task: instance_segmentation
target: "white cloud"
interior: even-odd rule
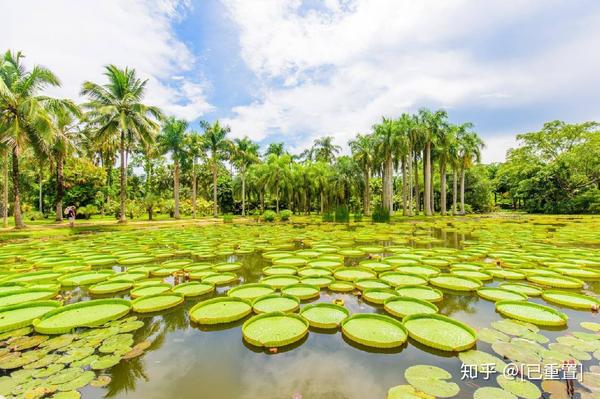
[[[481,157],[483,163],[504,162],[506,155],[506,153],[509,149],[517,147],[517,142],[515,134],[498,134],[486,137],[485,142],[486,145],[482,151]]]
[[[561,99],[585,87],[599,87],[600,79],[596,72],[600,66],[600,53],[591,51],[600,32],[597,13],[588,13],[550,45],[541,45],[520,56],[481,59],[473,48],[474,38],[490,36],[513,23],[526,20],[535,20],[538,13],[552,5],[542,1],[521,2],[500,0],[483,2],[467,0],[434,1],[384,0],[327,1],[322,10],[303,10],[301,0],[283,2],[276,0],[253,2],[242,0],[224,0],[232,21],[238,26],[242,59],[264,84],[252,103],[235,107],[226,121],[237,134],[249,136],[257,140],[285,140],[297,147],[304,147],[317,135],[333,135],[338,143],[345,143],[357,132],[365,132],[384,115],[396,116],[405,111],[413,112],[421,106],[453,108],[477,106],[492,109],[499,107],[524,107],[554,98]],[[492,137],[486,155],[491,160],[502,160],[498,147],[508,145],[514,133],[507,132],[507,138]],[[496,130],[493,126],[475,126],[488,132]]]
[[[149,79],[146,102],[161,107],[167,112],[192,121],[213,108],[207,102],[203,81],[184,81],[174,78],[193,69],[195,60],[193,55],[183,42],[178,39],[172,29],[172,23],[182,17],[189,1],[163,0],[130,0],[76,1],[60,0],[46,1],[24,0],[17,1],[0,0],[0,8],[5,17],[0,25],[0,48],[20,50],[25,54],[27,65],[42,64],[56,73],[63,83],[62,87],[49,90],[50,95],[78,98],[81,85],[85,79],[104,83],[103,66],[109,64],[134,67],[141,78]]]

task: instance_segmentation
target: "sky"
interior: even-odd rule
[[[78,95],[83,81],[104,82],[103,67],[108,64],[133,67],[149,83],[145,102],[161,107],[167,113],[187,120],[197,129],[199,120],[220,120],[231,127],[231,137],[247,136],[265,146],[271,142],[284,142],[289,151],[298,152],[308,147],[317,136],[329,135],[348,152],[347,142],[358,133],[366,133],[383,117],[397,117],[404,112],[415,112],[422,107],[447,109],[451,123],[472,122],[486,143],[483,162],[503,162],[507,148],[516,146],[516,134],[540,129],[544,122],[557,119],[573,122],[600,119],[600,1],[593,0],[283,0],[55,0],[0,0],[0,50],[22,50],[27,65],[41,64],[53,70],[63,82],[61,87],[48,90],[49,95],[85,100]]]

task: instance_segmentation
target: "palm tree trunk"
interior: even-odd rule
[[[385,160],[383,173],[382,184],[382,205],[385,210],[392,214],[393,210],[391,206],[392,204],[392,200],[391,198],[393,194],[392,191],[392,160],[391,155],[387,155]]]
[[[324,196],[323,191],[321,191],[320,196],[320,214],[322,215],[324,211]]]
[[[408,183],[407,177],[406,156],[407,155],[403,155],[402,158],[401,162],[402,174],[402,201],[403,215],[406,216],[408,215],[407,201],[408,197],[407,187]]]
[[[431,150],[431,143],[427,142],[424,151],[423,155],[424,163],[424,184],[425,188],[424,197],[424,210],[426,216],[432,216],[431,205],[431,166],[430,162]]]
[[[430,155],[430,207],[432,214],[435,214],[435,205],[434,196],[435,192],[434,188],[433,167],[433,163],[431,157],[431,153]]]
[[[445,162],[441,159],[440,160],[440,196],[441,196],[440,200],[440,204],[441,216],[445,216],[447,212],[446,209],[446,166]]]
[[[119,223],[126,223],[125,207],[126,187],[126,169],[125,150],[125,132],[121,130],[120,141],[120,206]]]
[[[214,150],[213,153],[212,165],[213,189],[213,216],[216,217],[218,216],[217,192],[217,174],[216,159],[214,155]]]
[[[279,214],[279,186],[277,186],[276,191],[276,213]]]
[[[418,167],[417,158],[415,157],[414,177],[415,191],[415,210],[418,215],[421,210],[420,192],[419,177],[419,171]]]
[[[194,157],[192,168],[192,205],[193,219],[197,218],[196,217],[196,207],[197,187],[196,166],[196,160]]]
[[[363,206],[365,215],[369,215],[370,213],[370,168],[366,167],[364,171],[365,185],[363,202]]]
[[[245,189],[245,173],[243,173],[241,174],[242,186],[242,216],[245,216],[245,202],[246,198]]]
[[[452,214],[453,216],[457,214],[457,191],[458,187],[457,180],[458,176],[457,175],[456,167],[453,167],[453,197]]]
[[[465,192],[465,169],[463,166],[461,169],[461,179],[460,194],[460,198],[461,208],[460,212],[463,216],[465,213],[465,204],[464,200]]]
[[[7,228],[8,226],[8,167],[9,162],[8,158],[8,154],[7,150],[4,154],[3,175],[3,179],[2,208],[3,228]]]
[[[180,206],[179,191],[180,169],[179,162],[175,160],[174,171],[174,218],[179,220],[180,216],[180,209],[179,211]]]
[[[408,190],[409,202],[408,207],[410,216],[413,216],[413,185],[412,174],[413,156],[413,152],[411,147],[409,151],[408,168]]]
[[[38,209],[40,213],[43,213],[43,177],[42,168],[40,165],[39,182],[38,202]]]
[[[56,162],[57,162],[56,167],[56,207],[55,205],[56,210],[55,221],[59,222],[63,222],[63,209],[62,209],[64,193],[63,168],[63,158],[62,154],[58,154]]]
[[[13,191],[14,206],[13,211],[14,218],[15,224],[15,228],[20,229],[25,227],[22,219],[20,197],[19,186],[20,188],[19,179],[19,160],[18,147],[14,146],[12,153],[12,169]]]

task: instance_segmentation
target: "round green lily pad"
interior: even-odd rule
[[[517,397],[511,393],[500,388],[494,387],[481,387],[474,392],[473,399],[517,399]]]
[[[190,282],[179,284],[175,286],[171,290],[172,292],[177,293],[183,294],[185,298],[199,296],[207,294],[214,291],[215,288],[214,285],[204,282],[190,281]]]
[[[470,327],[463,323],[443,315],[435,314],[415,314],[404,317],[403,322],[409,333],[409,336],[424,345],[441,350],[448,351],[462,351],[470,348],[476,344],[476,332]]]
[[[365,268],[353,267],[345,267],[337,269],[334,273],[334,277],[339,280],[348,281],[355,281],[360,279],[371,278],[377,277],[375,273],[369,269]]]
[[[468,351],[460,352],[458,355],[463,364],[477,366],[478,371],[484,371],[487,366],[491,364],[495,366],[496,373],[502,373],[507,365],[503,360],[486,352],[484,352],[477,350],[470,350]]]
[[[477,336],[478,340],[491,344],[499,341],[508,342],[510,339],[510,337],[502,332],[489,328],[484,328],[477,331]]]
[[[447,371],[438,367],[429,365],[416,365],[410,367],[405,370],[404,376],[408,383],[418,390],[429,395],[440,398],[449,398],[457,395],[460,391],[459,386],[455,383],[448,381],[453,377]]]
[[[401,346],[406,340],[408,335],[405,327],[398,321],[388,316],[373,313],[369,314],[356,314],[345,319],[341,324],[343,334],[349,339],[360,344],[367,346],[381,348],[392,348]]]
[[[414,298],[408,297],[397,296],[389,298],[384,301],[384,310],[397,317],[402,318],[409,315],[421,313],[426,314],[437,313],[439,308],[430,302]]]
[[[600,300],[590,296],[571,292],[555,290],[547,290],[542,293],[542,298],[548,302],[554,303],[560,305],[577,309],[584,309],[589,310],[598,309],[600,306]]]
[[[34,319],[38,318],[49,312],[61,306],[59,302],[47,300],[45,301],[36,301],[7,306],[0,308],[0,333],[14,330],[31,325]]]
[[[504,283],[499,285],[499,288],[521,293],[530,296],[537,296],[541,295],[542,291],[543,290],[538,287],[527,284],[517,283]]]
[[[433,285],[438,287],[456,291],[472,291],[476,290],[484,284],[481,281],[473,278],[465,277],[461,277],[449,274],[440,274],[429,279],[429,283]]]
[[[246,341],[255,346],[269,348],[286,346],[301,340],[308,332],[309,325],[307,321],[298,315],[279,312],[271,312],[255,316],[246,321],[242,327],[243,336]]]
[[[552,326],[558,326],[565,325],[568,319],[567,315],[550,307],[526,301],[500,301],[496,303],[496,310],[506,316],[514,319],[532,323],[537,325]]]
[[[300,283],[296,284],[290,285],[281,289],[282,293],[294,296],[302,300],[306,300],[320,297],[320,287],[314,286],[307,284]]]
[[[440,302],[443,298],[443,293],[439,290],[431,287],[419,285],[412,285],[410,286],[403,286],[396,289],[396,291],[399,295],[428,301],[431,302]]]
[[[114,299],[101,299],[93,300],[71,304],[58,308],[47,313],[40,318],[32,321],[36,332],[43,334],[62,334],[70,332],[73,329],[79,327],[95,327],[103,324],[109,321],[117,319],[129,313],[131,306],[130,301],[123,299],[112,298]]]
[[[298,275],[302,277],[315,277],[330,276],[334,273],[329,269],[324,267],[312,266],[314,267],[306,267],[300,270],[299,269]]]
[[[308,276],[306,277],[302,277],[300,281],[301,283],[306,284],[317,286],[320,288],[325,288],[335,281],[335,279],[331,276]]]
[[[84,271],[68,274],[57,278],[61,285],[67,287],[95,284],[105,280],[110,277],[111,277],[116,273],[112,270],[100,270],[96,271]]]
[[[269,276],[264,278],[260,280],[260,282],[268,285],[276,289],[280,289],[287,286],[299,283],[300,279],[299,277],[290,275],[275,275]]]
[[[121,356],[117,355],[106,355],[102,356],[90,363],[90,367],[94,370],[102,370],[110,368],[118,364],[121,360]]]
[[[379,277],[380,279],[391,286],[396,287],[408,286],[419,285],[426,285],[428,280],[425,276],[417,274],[402,273],[394,271],[390,272],[385,272],[380,274]]]
[[[585,284],[583,281],[576,278],[564,276],[549,276],[531,275],[527,276],[527,280],[532,282],[538,284],[555,288],[571,288],[569,289],[582,288]]]
[[[299,307],[300,303],[300,299],[291,295],[281,294],[283,295],[275,294],[270,294],[258,298],[253,301],[252,306],[255,313],[285,312],[295,312]]]
[[[286,266],[280,265],[282,266],[272,266],[266,267],[262,269],[263,274],[267,276],[276,275],[294,275],[298,274],[298,270],[296,267],[290,266]]]
[[[525,294],[500,288],[490,287],[482,287],[477,290],[477,294],[481,297],[488,300],[496,302],[503,300],[527,300],[528,297]]]
[[[133,283],[131,281],[123,280],[113,280],[111,281],[103,282],[93,285],[89,287],[89,292],[92,294],[100,295],[114,293],[123,291],[131,289],[133,287]]]
[[[140,287],[135,288],[130,291],[130,296],[133,298],[138,298],[146,296],[160,294],[171,290],[172,286],[167,283],[157,283],[155,284],[147,285]]]
[[[219,297],[200,302],[190,309],[189,314],[191,320],[199,324],[217,324],[234,322],[243,318],[252,312],[252,307],[249,301],[241,298],[231,297]]]
[[[308,261],[308,259],[307,258],[291,256],[292,257],[281,257],[273,259],[273,263],[274,265],[295,266],[301,266],[305,265]]]
[[[317,303],[304,306],[300,311],[300,315],[305,318],[312,327],[328,329],[339,327],[340,323],[349,316],[349,311],[344,307],[339,305],[328,303]]]
[[[380,280],[376,278],[369,278],[365,279],[360,279],[355,281],[355,287],[360,290],[363,291],[366,289],[380,288],[390,288],[389,284]]]
[[[41,300],[50,299],[54,297],[58,294],[57,290],[50,289],[36,288],[25,288],[16,290],[2,294],[0,294],[0,307],[8,306],[28,302]]]
[[[350,282],[344,281],[335,281],[328,285],[328,289],[335,292],[350,292],[354,290],[355,288],[354,284]]]
[[[249,300],[253,300],[259,297],[270,294],[274,293],[275,289],[268,284],[256,283],[250,284],[243,284],[232,288],[227,291],[227,295],[229,296],[241,298]]]
[[[228,285],[238,280],[239,278],[235,273],[227,272],[221,273],[216,273],[205,276],[201,281],[204,283],[207,283],[217,285]]]
[[[367,301],[376,304],[383,304],[385,300],[399,295],[393,289],[387,288],[371,288],[369,289],[365,289],[363,292],[362,298]]]
[[[525,379],[518,378],[510,379],[502,375],[498,375],[496,379],[497,383],[505,390],[521,398],[528,399],[537,399],[541,397],[542,393],[536,385]]]
[[[160,311],[171,308],[183,303],[184,299],[184,295],[181,293],[165,293],[143,296],[132,301],[132,310],[138,313],[148,313]]]

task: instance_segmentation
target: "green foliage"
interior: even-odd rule
[[[23,216],[25,220],[33,221],[42,220],[46,218],[46,215],[45,215],[41,212],[33,210],[32,210],[25,212]]]
[[[233,223],[233,218],[234,218],[233,214],[224,214],[223,217],[223,222],[227,224],[229,224]]]
[[[334,214],[335,222],[340,223],[348,223],[350,220],[350,216],[348,207],[344,205],[340,206],[337,206],[335,210],[335,216]]]
[[[331,212],[324,212],[322,216],[322,221],[328,223],[334,222],[335,221],[334,214]]]
[[[92,217],[91,216],[95,215],[99,213],[99,210],[97,206],[90,204],[86,205],[77,209],[77,214],[83,217],[84,219],[88,220]]]
[[[377,206],[373,212],[372,215],[372,221],[375,223],[389,223],[390,221],[390,211],[381,206]]]
[[[353,218],[354,222],[361,222],[363,220],[363,216],[362,212],[358,211],[354,213]]]
[[[274,211],[268,210],[264,212],[262,216],[263,221],[268,222],[274,222],[276,218],[277,214]]]
[[[287,210],[282,210],[280,213],[280,220],[283,221],[288,221],[290,220],[292,215],[292,212],[293,211],[285,209]]]

